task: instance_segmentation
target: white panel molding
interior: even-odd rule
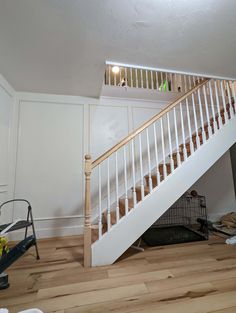
[[[13,105],[12,117],[10,127],[10,137],[9,152],[10,150],[9,157],[9,172],[8,176],[9,182],[8,195],[8,199],[13,199],[15,194],[15,179],[16,171],[17,155],[18,143],[19,123],[19,100],[17,96],[17,94],[15,94]],[[12,209],[12,221],[13,219],[13,207]]]
[[[13,98],[15,95],[15,90],[13,88],[1,74],[0,75],[0,85],[6,92],[9,96]]]
[[[0,193],[7,193],[8,187],[7,189],[8,185],[0,185]]]
[[[83,234],[83,225],[79,225],[77,226],[63,227],[45,228],[37,229],[36,231],[38,239],[39,238],[58,237],[66,236],[81,235]]]
[[[97,103],[96,99],[87,99],[83,97],[66,96],[66,97],[54,95],[39,94],[17,93],[15,104],[15,118],[13,127],[13,132],[15,135],[15,156],[12,161],[13,166],[14,170],[13,178],[13,198],[15,195],[16,173],[18,155],[19,145],[20,127],[19,129],[20,121],[20,114],[21,108],[23,103],[27,103],[31,102],[36,103],[46,103],[62,105],[79,105],[82,107],[83,121],[82,130],[83,128],[82,139],[82,159],[83,157],[87,141],[84,134],[87,134],[88,125],[86,116],[90,101],[93,103]],[[36,217],[34,218],[38,237],[66,236],[70,235],[81,234],[83,227],[83,215],[61,215],[63,216]],[[56,221],[63,221],[63,220],[72,221],[77,221],[76,225],[62,226],[58,227]],[[13,240],[23,237],[20,231],[14,236]],[[80,184],[84,190],[84,181],[83,174],[80,178]],[[54,222],[48,226],[44,223],[48,221]],[[84,192],[82,192],[81,198],[84,199]],[[34,208],[33,209],[33,215],[36,216]],[[79,166],[83,166],[83,164],[79,164]],[[83,101],[87,103],[83,103]],[[14,211],[13,214],[14,217]]]
[[[16,95],[15,91],[11,85],[6,81],[4,77],[0,74],[0,86],[9,97],[10,101],[11,108],[9,108],[10,112],[8,129],[8,133],[7,146],[3,148],[7,149],[7,153],[8,157],[7,162],[5,165],[7,169],[7,174],[6,181],[2,182],[1,183],[0,185],[1,201],[0,203],[9,199],[12,198],[12,189],[13,183],[11,174],[12,166],[12,161],[11,163],[13,145],[12,138],[12,130],[14,114],[15,95]],[[8,210],[4,210],[2,214],[3,221],[6,222],[10,220],[11,222],[12,220],[12,207],[8,207]]]
[[[34,102],[44,102],[49,103],[47,102],[58,104],[62,104],[67,105],[65,104],[72,105],[72,104],[79,105],[88,105],[92,103],[97,104],[99,103],[99,99],[95,98],[85,97],[80,96],[60,95],[37,93],[17,92],[17,97],[22,101],[27,102],[25,101]]]
[[[71,215],[69,216],[62,216],[46,217],[42,217],[34,218],[35,221],[40,221],[55,220],[71,219],[73,219],[77,218],[78,219],[83,219],[84,217],[84,215]]]
[[[102,96],[100,99],[100,101],[99,105],[112,106],[117,106],[117,105],[122,107],[127,106],[132,106],[148,108],[147,107],[153,108],[153,107],[157,108],[161,108],[161,109],[171,102],[167,100],[155,100],[141,99],[121,98],[118,97],[114,98],[115,97]],[[144,104],[145,102],[145,106]]]

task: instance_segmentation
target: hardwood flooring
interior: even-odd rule
[[[7,307],[12,313],[31,308],[38,308],[45,312],[69,313],[86,312],[96,313],[100,312],[125,313],[130,312],[147,313],[236,313],[236,246],[229,246],[224,243],[224,239],[218,238],[213,238],[209,241],[152,248],[148,248],[143,252],[138,252],[130,248],[121,259],[113,265],[99,268],[84,268],[82,264],[83,241],[81,236],[56,238],[39,241],[41,261],[36,261],[34,257],[34,249],[32,249],[24,256],[9,268],[8,272],[11,285],[9,289],[0,291],[0,307]]]

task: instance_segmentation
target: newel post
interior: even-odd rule
[[[91,265],[91,187],[90,189],[91,181],[91,177],[92,165],[91,156],[89,155],[85,155],[85,200],[84,221],[84,266],[86,267],[90,267]]]

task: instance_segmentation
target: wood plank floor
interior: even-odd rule
[[[82,237],[76,236],[43,240],[39,241],[41,260],[37,262],[34,257],[34,250],[32,249],[12,266],[8,271],[11,285],[9,289],[0,292],[0,307],[7,307],[11,313],[30,308],[38,308],[45,312],[75,313],[80,312],[111,312],[116,313],[120,312],[196,313],[236,313],[236,246],[229,246],[224,243],[224,239],[218,238],[213,238],[209,241],[147,249],[143,252],[137,252],[131,249],[117,262],[113,265],[104,267],[87,269],[82,267],[82,254],[83,250]]]

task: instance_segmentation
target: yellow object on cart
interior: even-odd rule
[[[9,252],[8,243],[8,239],[5,237],[1,237],[0,235],[0,258],[4,253],[8,253]]]

